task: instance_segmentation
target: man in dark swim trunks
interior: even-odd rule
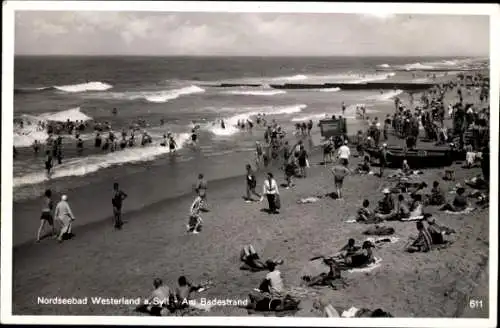
[[[123,224],[121,217],[121,213],[123,201],[124,200],[129,196],[119,189],[119,185],[118,183],[114,183],[113,188],[113,192],[112,203],[113,207],[114,223],[114,227],[117,229],[121,229],[121,228]]]
[[[36,242],[40,241],[41,234],[45,225],[45,223],[47,223],[51,226],[52,230],[52,235],[56,237],[56,232],[54,224],[53,215],[52,213],[54,208],[54,204],[52,198],[52,193],[50,189],[45,190],[45,201],[44,199],[45,204],[42,210],[41,217],[40,216],[41,223],[37,233],[37,237]]]

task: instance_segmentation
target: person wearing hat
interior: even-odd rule
[[[377,214],[388,215],[394,212],[395,212],[395,203],[392,197],[391,192],[388,188],[384,188],[382,192],[384,195],[383,199],[379,202],[378,207],[376,211]]]
[[[57,205],[55,211],[54,215],[57,220],[62,223],[62,227],[59,234],[58,239],[59,242],[62,242],[65,237],[69,237],[73,235],[72,232],[72,223],[75,219],[71,209],[67,200],[67,195],[62,195],[61,200]]]
[[[460,212],[466,209],[469,205],[467,199],[464,195],[465,191],[465,187],[459,186],[456,191],[456,195],[452,203],[448,203],[444,205],[441,209],[443,211],[448,210],[454,212]]]

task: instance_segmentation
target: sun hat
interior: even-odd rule
[[[68,195],[62,195],[61,198],[62,201],[66,201],[68,197],[66,196]]]

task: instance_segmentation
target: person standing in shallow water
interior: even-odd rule
[[[113,207],[114,225],[115,229],[121,229],[123,222],[121,218],[122,214],[122,209],[123,201],[129,196],[123,192],[123,191],[119,189],[119,184],[114,182],[113,189],[112,205]]]

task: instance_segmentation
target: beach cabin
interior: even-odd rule
[[[329,119],[324,119],[319,121],[319,125],[322,137],[326,138],[338,136],[345,135],[347,134],[347,130],[346,119],[344,118],[338,118],[334,119],[333,118]]]

